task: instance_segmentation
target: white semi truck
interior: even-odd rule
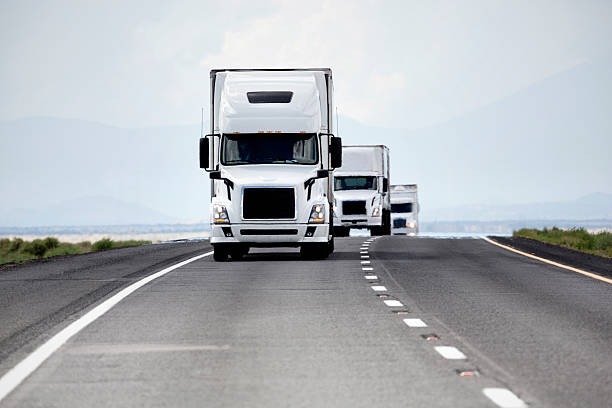
[[[210,71],[210,134],[200,138],[200,167],[206,169],[211,179],[211,230],[210,237],[216,261],[236,260],[247,254],[251,247],[300,247],[302,255],[307,258],[326,258],[334,249],[331,209],[333,200],[333,169],[342,165],[342,146],[340,137],[334,136],[333,109],[333,86],[331,69],[319,69],[223,69]]]
[[[365,228],[370,229],[372,235],[389,235],[391,229],[390,212],[391,208],[389,190],[390,180],[389,157],[389,149],[383,145],[356,145],[352,146],[343,146],[343,165],[334,172],[334,187],[335,193],[334,216],[334,230],[336,236],[347,236],[351,228]]]
[[[418,189],[416,184],[408,184],[404,185],[391,185],[391,202],[392,232],[393,235],[415,235],[419,232],[418,215],[420,210],[418,200]]]

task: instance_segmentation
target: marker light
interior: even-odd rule
[[[321,223],[325,222],[325,216],[324,205],[319,204],[315,204],[312,208],[309,219],[308,223]]]
[[[225,206],[219,205],[213,205],[213,222],[216,224],[226,224],[230,222]]]
[[[374,207],[372,214],[372,216],[376,217],[380,216],[380,208],[378,207]]]

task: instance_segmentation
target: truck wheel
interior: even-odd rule
[[[249,247],[245,245],[233,245],[229,251],[228,250],[230,257],[231,255],[232,260],[238,260],[242,259],[244,255],[246,255],[249,251]]]
[[[334,227],[333,230],[334,236],[339,237],[345,237],[349,235],[349,233],[350,229],[345,227]]]
[[[385,220],[383,228],[383,233],[380,235],[391,235],[391,217],[389,212],[386,212]]]
[[[213,257],[216,262],[224,262],[228,260],[228,252],[227,248],[223,245],[222,245],[216,244],[218,245],[213,245],[213,249],[214,251]]]
[[[329,243],[312,243],[310,244],[306,244],[302,245],[300,249],[300,253],[303,259],[316,260],[324,259],[328,257],[329,253]]]
[[[332,235],[332,238],[328,243],[327,245],[328,255],[334,252],[335,247],[334,242],[334,238]]]

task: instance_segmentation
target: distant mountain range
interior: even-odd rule
[[[93,196],[70,200],[39,208],[19,209],[0,212],[0,226],[21,227],[48,226],[84,226],[107,225],[156,224],[162,224],[177,223],[177,219],[135,203],[131,203],[104,196]]]
[[[571,201],[507,205],[464,205],[430,210],[421,220],[426,222],[441,221],[499,221],[512,220],[516,221],[525,220],[584,220],[607,219],[612,220],[612,194],[600,193],[593,193]]]
[[[609,196],[612,191],[612,79],[612,55],[590,61],[536,83],[513,95],[444,123],[412,131],[365,125],[353,119],[339,116],[339,133],[345,144],[386,144],[391,150],[391,184],[418,183],[422,220],[474,220],[550,218],[575,219],[610,218]],[[198,166],[198,143],[200,125],[125,129],[81,120],[37,117],[0,122],[0,226],[117,223],[160,223],[208,218],[209,179]]]

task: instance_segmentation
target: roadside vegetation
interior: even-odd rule
[[[38,239],[31,241],[25,241],[20,238],[8,239],[6,238],[0,239],[0,265],[8,263],[21,263],[33,259],[48,258],[53,256],[79,254],[120,247],[142,245],[151,243],[151,241],[139,241],[135,240],[119,241],[114,241],[108,238],[104,238],[93,243],[86,241],[73,244],[73,243],[60,242],[57,238],[52,237],[48,237],[43,239]]]
[[[612,257],[612,233],[608,232],[590,233],[582,228],[565,230],[554,227],[550,229],[545,228],[541,230],[535,229],[522,229],[513,232],[513,236],[535,239],[544,242],[558,245],[577,250],[605,257]]]

